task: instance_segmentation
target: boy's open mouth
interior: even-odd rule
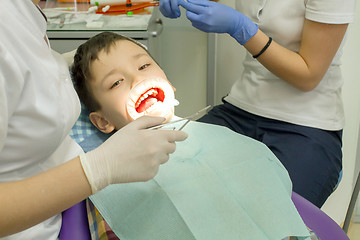
[[[165,95],[164,91],[160,88],[151,88],[149,89],[141,95],[135,104],[135,108],[138,113],[141,113],[145,111],[158,102],[164,102],[165,96]]]
[[[175,99],[174,92],[173,88],[167,80],[159,78],[150,78],[141,81],[131,88],[129,94],[126,108],[129,115],[134,120],[142,116],[146,115],[151,116],[164,117],[167,119],[172,117],[174,113],[174,106],[178,104],[177,100]]]

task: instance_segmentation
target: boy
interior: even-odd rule
[[[96,37],[91,39],[77,50],[75,57],[75,63],[72,68],[75,86],[81,100],[90,112],[90,120],[99,130],[105,133],[109,133],[122,127],[133,120],[143,115],[159,115],[165,117],[169,120],[172,116],[174,111],[171,102],[173,100],[173,91],[169,90],[166,75],[142,45],[128,38],[108,32],[104,32]],[[155,100],[168,107],[163,111],[168,111],[163,115],[157,112],[148,112],[149,106],[142,107],[146,109],[136,109],[135,113],[129,115],[129,109],[127,101],[130,91],[136,84],[149,79],[154,79],[151,82],[153,91],[158,90],[165,94],[165,99]],[[148,104],[145,99],[141,105],[136,107],[140,108],[144,105],[154,104],[150,99]],[[94,45],[104,49],[96,53]],[[140,93],[133,93],[134,98],[141,97]],[[164,79],[167,81],[162,81],[158,79]],[[153,96],[152,100],[157,99]]]
[[[225,128],[201,123],[192,122],[186,126],[189,136],[187,141],[177,146],[177,151],[161,169],[155,179],[147,182],[125,186],[116,185],[105,189],[90,198],[105,220],[120,239],[260,239],[281,239],[287,236],[297,236],[301,239],[306,239],[309,235],[307,230],[291,201],[291,183],[286,171],[276,158],[263,144],[233,132]],[[92,123],[103,133],[96,144],[91,137],[84,141],[94,143],[81,145],[86,147],[85,152],[105,140],[106,136],[124,126],[140,115],[144,114],[163,116],[169,121],[174,113],[174,101],[172,88],[163,71],[142,45],[130,39],[106,31],[94,37],[78,48],[72,69],[75,87],[82,101],[90,113],[89,117]],[[268,223],[276,218],[276,224]],[[147,146],[138,146],[140,150]]]

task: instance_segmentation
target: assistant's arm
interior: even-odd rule
[[[302,91],[309,91],[315,88],[322,79],[338,49],[345,34],[348,24],[327,24],[305,20],[302,36],[301,47],[298,53],[281,46],[273,41],[269,47],[258,59],[260,63],[274,74],[295,87]],[[228,33],[249,51],[253,55],[258,54],[268,41],[269,37],[264,34],[249,18],[229,6],[205,0],[179,0],[179,4],[186,9],[187,18],[191,21],[193,26],[205,32]]]
[[[301,46],[299,52],[294,52],[284,47],[273,41],[265,52],[257,58],[260,63],[275,75],[302,91],[311,91],[318,85],[328,69],[344,37],[348,24],[327,24],[305,20],[302,37]],[[259,29],[257,33],[243,45],[252,55],[258,54],[268,41],[269,37],[267,36]]]

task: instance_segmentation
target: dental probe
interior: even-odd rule
[[[183,129],[190,121],[194,119],[200,114],[203,112],[204,112],[211,108],[211,105],[210,105],[206,107],[189,116],[176,120],[168,122],[169,123],[165,123],[158,125],[154,126],[148,129],[155,130],[159,129],[165,126],[171,125],[178,122],[185,121],[186,119],[186,121],[179,129],[179,131]]]
[[[190,122],[190,119],[189,119],[177,130],[180,131]]]

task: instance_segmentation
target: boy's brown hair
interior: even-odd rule
[[[150,54],[144,46],[138,42],[130,38],[111,32],[103,32],[91,38],[83,44],[79,46],[74,57],[74,62],[71,68],[72,77],[75,89],[81,101],[90,112],[96,111],[101,109],[101,105],[95,98],[91,90],[89,82],[91,78],[90,66],[92,62],[98,59],[99,52],[103,50],[107,53],[110,51],[111,46],[115,45],[116,41],[123,40],[130,41],[136,44],[143,49],[151,56]]]

